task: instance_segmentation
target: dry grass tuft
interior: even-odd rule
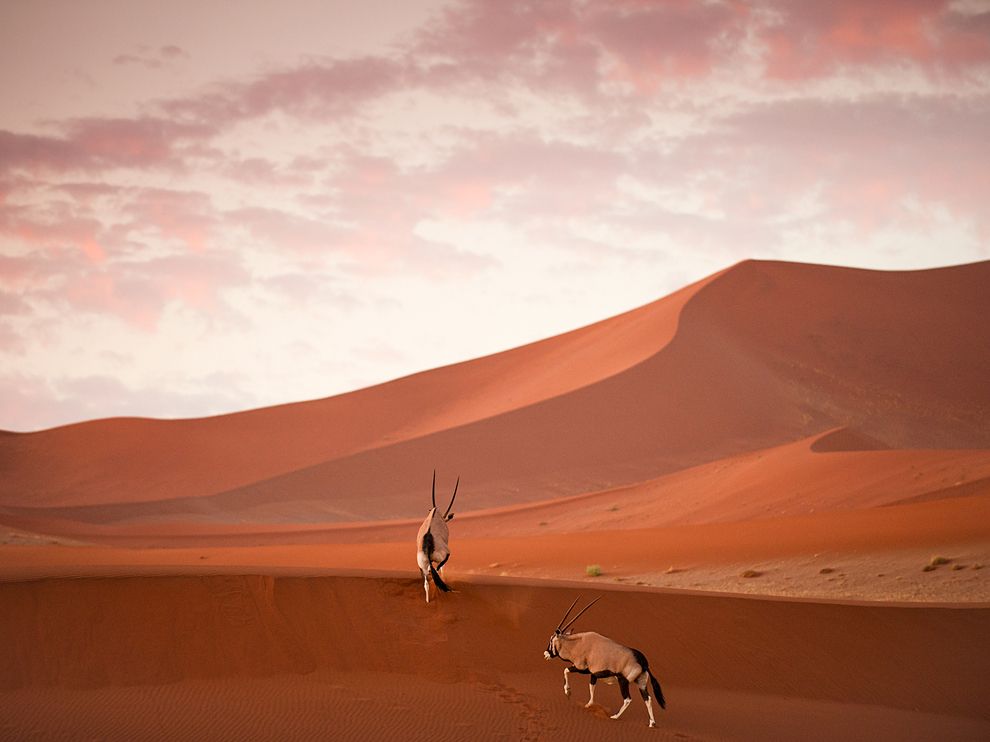
[[[824,567],[820,569],[819,573],[824,575],[825,574],[830,574],[836,571],[832,568],[828,567]]]
[[[948,564],[952,561],[952,559],[937,555],[930,558],[929,565],[935,567],[943,565]]]
[[[596,564],[593,564],[586,566],[586,575],[592,577],[597,577],[602,574],[600,565]]]
[[[749,569],[740,574],[744,578],[753,578],[761,576],[763,573],[759,571],[751,569]]]

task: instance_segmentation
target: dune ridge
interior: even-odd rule
[[[312,523],[412,517],[420,511],[424,476],[436,462],[451,461],[470,477],[472,510],[548,499],[644,482],[679,470],[843,428],[855,430],[860,439],[853,445],[902,449],[990,448],[990,391],[982,381],[990,339],[977,320],[990,306],[983,287],[990,278],[990,262],[937,270],[891,273],[749,261],[639,310],[545,342],[326,400],[195,421],[104,421],[0,439],[0,462],[6,475],[0,487],[0,507],[106,507],[156,501],[164,514],[236,519],[241,511],[259,521]],[[197,453],[176,452],[174,440],[135,429],[141,425],[184,439]],[[899,317],[912,321],[907,339],[890,330]],[[334,426],[339,447],[312,426]],[[319,441],[324,450],[314,454],[300,440]],[[538,381],[522,386],[517,381],[529,371]],[[242,467],[233,453],[258,460]],[[552,356],[551,372],[541,373],[542,363]],[[860,358],[844,347],[869,349]],[[528,389],[510,404],[512,389]],[[228,488],[232,476],[247,481]],[[299,465],[310,454],[319,461]],[[764,331],[772,316],[774,331]]]
[[[209,494],[331,460],[473,422],[587,386],[615,374],[659,351],[673,337],[681,308],[700,287],[717,277],[718,273],[655,302],[583,328],[508,351],[420,373],[338,396],[205,418],[178,420],[118,418],[91,421],[32,433],[7,433],[0,444],[0,465],[8,476],[0,484],[0,503],[62,505],[102,502],[150,500]]]

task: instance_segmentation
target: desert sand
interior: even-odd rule
[[[0,739],[468,739],[985,739],[990,737],[990,645],[990,291],[990,262],[927,271],[881,272],[749,260],[642,308],[548,340],[336,397],[196,420],[107,419],[31,433],[0,433]],[[606,718],[621,704],[617,686],[604,684],[588,710],[586,679],[565,699],[560,661],[544,662],[542,652],[565,607],[578,595],[604,598],[577,623],[644,651],[669,700],[652,731],[639,697],[619,721]],[[414,536],[428,505],[433,468],[441,502],[461,476],[446,577],[456,590],[425,604],[414,556]]]

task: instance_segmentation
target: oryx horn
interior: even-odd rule
[[[444,517],[446,517],[450,512],[457,494],[457,490],[459,483],[459,475],[455,483],[455,486],[451,500],[445,512]]]
[[[436,507],[435,498],[435,484],[436,472],[434,468],[433,477],[432,492],[431,496],[432,502],[432,506],[435,510]]]
[[[566,625],[559,629],[559,631],[563,632],[567,630],[570,626],[574,624],[579,617],[597,602],[597,601],[601,599],[600,597],[592,601],[569,621]]]
[[[555,629],[555,633],[560,631],[562,625],[567,619],[568,615],[578,601],[580,596],[577,596],[567,610]]]

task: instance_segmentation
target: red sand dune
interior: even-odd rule
[[[542,663],[541,650],[578,580],[609,595],[586,621],[640,648],[659,666],[672,703],[655,738],[973,739],[990,737],[990,708],[983,695],[990,625],[990,403],[990,262],[937,270],[892,273],[749,261],[632,312],[539,343],[326,399],[197,420],[104,419],[30,434],[0,434],[0,633],[0,708],[0,737],[221,738],[403,737],[608,738],[648,733],[639,700],[617,724],[562,697],[560,666]],[[425,607],[411,549],[435,466],[441,500],[462,475],[448,576],[459,591]],[[617,707],[617,690],[605,687],[601,696]],[[584,576],[592,562],[603,570],[600,579]],[[761,600],[719,593],[763,592]]]
[[[462,739],[467,737],[521,739],[727,739],[794,738],[977,739],[990,729],[984,690],[990,655],[971,651],[984,640],[990,609],[879,607],[704,596],[629,590],[611,591],[580,622],[643,650],[663,684],[669,710],[659,713],[660,730],[647,730],[645,709],[638,700],[618,723],[582,709],[588,684],[576,680],[571,700],[561,693],[562,662],[544,663],[541,650],[575,591],[548,584],[469,583],[427,607],[415,579],[293,578],[214,576],[71,580],[0,585],[0,626],[5,636],[37,636],[37,643],[7,642],[0,645],[0,663],[5,669],[0,700],[16,701],[5,715],[6,728],[16,735],[35,725],[112,738],[100,717],[119,716],[119,728],[136,737],[312,738],[319,733],[345,738]],[[619,706],[618,690],[603,683],[597,699],[611,713]],[[43,717],[38,699],[53,705]]]

